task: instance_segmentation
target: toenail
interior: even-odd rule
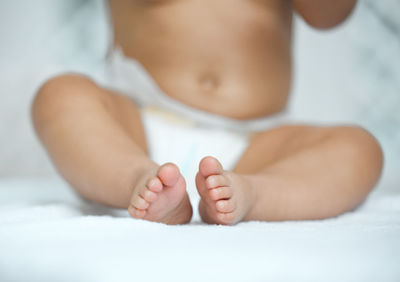
[[[155,185],[156,185],[157,180],[155,179],[151,179],[149,182],[148,186],[151,187]]]
[[[207,180],[209,186],[213,187],[216,186],[216,179],[212,177],[209,177]]]

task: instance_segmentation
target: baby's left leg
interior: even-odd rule
[[[199,211],[204,221],[209,223],[234,224],[240,221],[258,220],[268,221],[320,219],[335,216],[355,208],[364,200],[376,183],[381,173],[383,160],[382,152],[378,143],[370,134],[361,128],[351,127],[335,127],[285,126],[257,134],[252,140],[248,148],[233,171],[225,171],[215,158],[207,157],[201,161],[196,181],[197,187],[202,199],[199,205]]]

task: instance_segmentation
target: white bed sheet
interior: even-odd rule
[[[108,209],[82,201],[61,180],[16,179],[0,180],[0,281],[218,281],[400,281],[400,204],[399,177],[381,189],[393,194],[374,193],[359,210],[334,219],[319,221],[268,223],[243,223],[233,227],[209,226],[196,222],[186,226],[169,226],[127,218],[127,212]],[[340,29],[321,35],[305,26],[301,21],[296,23],[297,38],[294,48],[296,58],[292,108],[298,117],[317,121],[354,122],[362,124],[376,134],[383,144],[386,155],[386,174],[393,178],[398,172],[399,149],[398,144],[398,105],[399,65],[398,38],[373,12],[397,23],[398,1],[361,1],[352,19]],[[102,1],[87,1],[71,19],[68,15],[79,1],[46,0],[31,2],[16,0],[2,3],[0,13],[3,24],[0,72],[2,76],[0,83],[5,99],[0,103],[1,175],[51,175],[52,171],[29,126],[29,103],[38,86],[49,76],[67,68],[89,72],[96,68],[107,38],[102,30],[106,28],[97,7]],[[28,44],[31,52],[22,52]],[[21,26],[21,18],[26,20]]]
[[[232,227],[205,225],[197,221],[185,226],[170,226],[128,218],[126,211],[105,208],[83,201],[64,183],[57,179],[0,180],[0,281],[238,281],[400,281],[400,194],[388,194],[376,193],[358,210],[333,219],[318,221],[267,223],[256,222],[242,223]]]

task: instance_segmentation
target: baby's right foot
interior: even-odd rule
[[[151,171],[147,174],[143,176],[134,189],[130,204],[128,211],[132,217],[169,224],[181,224],[188,223],[192,216],[192,209],[186,189],[186,183],[177,166],[171,163],[166,163],[158,168],[158,171]]]

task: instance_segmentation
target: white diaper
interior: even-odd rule
[[[216,157],[227,170],[233,169],[236,163],[247,147],[250,135],[254,131],[266,130],[281,124],[285,119],[285,115],[281,114],[271,117],[247,121],[240,121],[205,112],[188,106],[175,100],[164,94],[153,79],[139,62],[125,57],[120,49],[115,49],[110,53],[105,70],[105,79],[100,82],[103,86],[131,97],[139,107],[141,111],[151,158],[158,163],[173,162],[178,165],[187,182],[189,196],[194,207],[194,219],[198,219],[197,206],[199,199],[195,184],[195,178],[200,160],[204,157],[210,155]]]
[[[194,209],[194,220],[199,219],[197,211],[197,206],[200,199],[196,190],[195,182],[195,178],[200,160],[204,157],[210,155],[215,157],[221,162],[225,169],[232,169],[247,147],[249,138],[245,135],[226,130],[222,130],[218,128],[209,128],[196,126],[179,117],[161,112],[157,109],[147,107],[142,109],[142,117],[144,125],[151,159],[160,164],[171,162],[177,164],[186,180],[188,193]]]

